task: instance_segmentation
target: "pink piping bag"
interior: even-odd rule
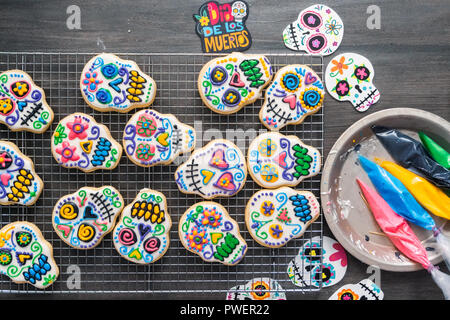
[[[356,180],[364,196],[366,203],[378,224],[383,231],[392,242],[397,249],[410,259],[422,265],[431,275],[435,282],[442,291],[446,300],[450,300],[450,276],[438,270],[429,260],[425,249],[404,218],[395,213],[385,200],[374,190],[357,178]]]

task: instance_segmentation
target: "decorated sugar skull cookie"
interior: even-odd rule
[[[195,146],[195,132],[193,128],[180,122],[176,117],[170,114],[161,114],[153,110],[146,109],[138,112],[133,115],[125,127],[123,138],[123,146],[128,157],[137,165],[147,167],[159,164],[166,164],[171,163],[179,154],[192,151]]]
[[[23,221],[18,221],[7,225],[0,229],[0,273],[6,275],[15,283],[28,283],[42,290],[55,282],[59,275],[59,269],[53,257],[53,249],[50,243],[46,241],[38,227],[31,223]]]
[[[334,293],[328,300],[383,300],[384,294],[382,290],[374,283],[369,279],[365,279],[356,284],[348,284],[343,286]]]
[[[127,112],[134,108],[150,106],[155,98],[156,94],[156,83],[150,76],[144,73],[134,61],[124,60],[112,54],[107,53],[103,53],[94,57],[86,63],[81,75],[80,84],[82,95],[87,104],[96,110],[104,112],[108,111]]]
[[[254,278],[244,285],[240,285],[232,288],[227,292],[226,300],[286,300],[286,296],[282,287],[277,281],[270,278],[265,277],[263,278]]]
[[[179,223],[179,236],[182,244],[187,250],[196,254],[202,258],[205,262],[218,262],[227,265],[235,265],[241,261],[247,250],[247,244],[240,234],[239,228],[237,222],[230,217],[227,211],[224,207],[217,203],[209,201],[200,202],[190,207],[182,216]]]
[[[280,69],[276,74],[273,81],[266,91],[264,103],[259,113],[260,121],[270,130],[276,131],[289,124],[298,124],[302,122],[304,118],[319,111],[322,106],[324,95],[324,88],[319,76],[311,69],[304,65],[289,65]]]
[[[255,241],[264,246],[274,248],[280,247],[286,244],[290,239],[301,237],[304,233],[309,225],[317,219],[320,213],[320,206],[316,198],[311,192],[305,191],[299,191],[286,187],[273,190],[269,189],[257,191],[248,201],[245,214],[245,219],[248,231]]]
[[[0,205],[7,205],[16,204],[29,206],[35,203],[39,197],[43,189],[43,183],[41,179],[35,171],[33,161],[23,154],[16,145],[10,142],[0,140]]]
[[[124,207],[124,201],[118,190],[111,186],[105,186],[98,188],[84,187],[72,194],[66,195],[59,200],[54,207],[52,219],[55,231],[64,242],[73,247],[79,249],[90,249],[99,245],[104,236],[112,231],[117,218]]]
[[[53,121],[54,115],[52,110],[47,103],[43,89],[36,85],[28,73],[18,70],[10,70],[0,74],[0,122],[8,126],[13,131],[19,131],[23,130],[38,133],[42,133],[46,131]]]
[[[179,166],[175,173],[175,179],[179,189],[182,193],[196,194],[201,196],[206,199],[210,199],[221,196],[226,197],[234,196],[242,189],[245,183],[247,174],[247,168],[244,156],[238,147],[230,141],[222,139],[218,139],[212,141],[202,148],[194,151],[190,157],[186,162]]]
[[[355,53],[343,53],[333,58],[329,63],[325,72],[325,82],[328,93],[334,98],[339,101],[349,101],[357,111],[362,112],[368,109],[380,99],[380,93],[373,83],[375,72],[371,62],[363,56]]]
[[[107,127],[98,123],[91,116],[81,113],[75,113],[66,117],[60,121],[52,137],[51,142],[52,154],[56,161],[65,168],[77,168],[85,172],[89,172],[100,169],[107,169],[112,170],[118,165],[122,152],[122,147],[117,141],[113,139]]]
[[[296,286],[303,287],[313,286],[316,287],[326,287],[334,285],[342,280],[347,270],[347,256],[345,250],[338,242],[331,238],[324,236],[321,246],[320,236],[315,236],[301,247],[298,254],[288,265],[287,272],[290,279]]]
[[[201,97],[206,106],[217,113],[228,114],[234,113],[238,111],[244,106],[252,103],[259,98],[264,88],[268,85],[272,75],[272,68],[268,59],[262,55],[254,55],[235,52],[227,56],[213,59],[204,66],[200,72],[198,79],[198,89]]]
[[[338,14],[332,9],[324,5],[318,4],[309,7],[301,11],[296,21],[289,24],[283,32],[283,40],[287,48],[296,51],[302,51],[316,55],[329,55],[337,50],[342,40],[344,32],[344,25]]]
[[[248,149],[247,160],[249,172],[255,182],[264,188],[277,188],[283,186],[295,186],[300,183],[303,179],[313,176],[319,173],[321,165],[321,157],[320,153],[316,148],[306,145],[296,136],[285,136],[277,132],[269,132],[260,135],[252,141]]]
[[[149,189],[142,189],[131,203],[125,207],[113,232],[113,240],[115,248],[122,257],[132,262],[139,264],[149,264],[154,262],[161,258],[166,252],[169,247],[170,240],[169,235],[170,229],[172,224],[170,216],[167,210],[167,205],[165,196],[161,193],[157,191]]]

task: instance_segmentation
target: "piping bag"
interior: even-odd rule
[[[372,183],[383,198],[396,213],[411,222],[425,229],[433,231],[433,235],[444,260],[450,270],[450,241],[441,231],[436,225],[433,219],[430,215],[415,199],[402,182],[380,166],[364,157],[359,154],[359,161],[369,177]]]
[[[426,251],[422,244],[404,218],[395,213],[385,200],[374,190],[369,187],[360,180],[356,179],[363,194],[366,201],[366,204],[369,208],[378,224],[383,231],[392,242],[397,249],[410,259],[422,265],[422,267],[428,271],[437,285],[442,291],[446,300],[450,300],[450,276],[442,272],[429,261]]]
[[[442,147],[424,133],[422,132],[418,132],[420,140],[433,159],[445,168],[450,170],[450,153],[448,152]]]
[[[420,142],[404,134],[398,130],[376,125],[372,126],[372,130],[380,141],[397,163],[409,169],[412,169],[418,173],[422,174],[427,178],[440,187],[450,188],[450,171],[442,166],[431,157]]]

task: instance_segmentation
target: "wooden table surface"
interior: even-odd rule
[[[448,0],[414,0],[378,1],[346,0],[342,1],[320,1],[337,11],[345,23],[345,32],[342,44],[336,53],[355,52],[363,55],[370,59],[376,71],[375,82],[381,93],[381,100],[367,112],[362,114],[354,111],[349,103],[339,103],[327,95],[325,113],[325,157],[333,144],[346,128],[367,114],[388,108],[408,107],[426,110],[450,120],[450,4]],[[18,51],[85,52],[201,52],[200,41],[194,31],[194,22],[192,16],[205,0],[139,0],[77,1],[69,0],[28,1],[2,0],[0,26],[0,51],[14,52]],[[310,1],[266,0],[246,0],[250,5],[250,16],[246,22],[253,38],[253,44],[249,52],[285,53],[290,52],[283,44],[281,33],[285,26],[296,19],[300,10],[315,3]],[[442,295],[427,272],[397,273],[381,271],[381,286],[386,299],[442,299]],[[347,274],[340,284],[357,282],[371,275],[366,272],[367,266],[349,255],[349,262]],[[74,4],[81,8],[81,30],[69,30],[66,25],[67,7]],[[369,30],[365,24],[369,16],[366,12],[369,5],[377,5],[381,10],[381,29]],[[300,299],[326,299],[338,288],[334,286],[317,292],[293,297]],[[325,67],[328,63],[333,56],[323,58]],[[325,226],[325,234],[330,234],[329,228]],[[439,266],[447,272],[444,265]]]

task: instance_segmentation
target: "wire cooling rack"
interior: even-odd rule
[[[60,268],[60,276],[54,284],[45,290],[39,290],[28,284],[15,284],[6,276],[0,276],[0,291],[3,296],[9,293],[100,294],[128,293],[149,294],[144,297],[157,297],[163,294],[175,298],[207,298],[224,299],[228,289],[243,284],[255,278],[270,277],[280,284],[289,299],[299,297],[299,293],[320,290],[314,287],[300,288],[292,283],[287,274],[287,265],[298,253],[300,247],[314,236],[322,236],[323,219],[322,215],[311,225],[302,238],[291,240],[285,247],[274,249],[262,247],[252,239],[246,228],[244,216],[247,200],[260,188],[249,175],[245,187],[233,198],[216,198],[238,223],[242,234],[248,245],[246,256],[238,265],[232,267],[205,262],[182,246],[178,236],[178,221],[187,208],[203,199],[197,196],[180,193],[173,178],[173,174],[183,157],[169,165],[146,168],[138,167],[123,155],[117,168],[111,171],[97,171],[86,174],[80,171],[62,168],[53,159],[50,146],[52,132],[62,118],[74,112],[83,112],[91,115],[99,122],[108,126],[112,135],[117,141],[121,141],[125,124],[136,110],[123,114],[111,112],[103,113],[94,110],[85,104],[79,88],[79,79],[85,63],[96,54],[66,53],[0,53],[0,72],[12,69],[19,69],[28,72],[37,84],[45,90],[47,101],[54,111],[55,117],[53,124],[43,135],[26,132],[12,132],[5,125],[0,125],[0,139],[13,142],[34,161],[36,170],[45,183],[45,189],[36,204],[30,207],[18,206],[1,206],[0,226],[19,220],[26,220],[36,224],[53,247],[55,259]],[[99,187],[103,185],[111,185],[119,189],[127,204],[132,201],[140,189],[147,187],[160,191],[167,196],[168,211],[173,221],[170,247],[163,258],[148,266],[134,264],[119,256],[114,247],[110,234],[105,237],[99,246],[91,250],[77,250],[66,245],[53,230],[51,218],[53,208],[58,199],[84,186]],[[251,140],[258,134],[266,131],[260,122],[258,115],[263,98],[233,114],[221,116],[204,106],[197,90],[198,73],[204,64],[215,56],[196,54],[118,54],[122,58],[136,61],[142,70],[153,77],[157,84],[157,95],[152,107],[162,113],[173,113],[180,121],[195,127],[197,135],[197,148],[204,145],[213,138],[226,138],[237,144],[245,154]],[[286,126],[281,133],[297,135],[304,143],[314,146],[323,153],[323,108],[317,113],[307,117],[302,124]],[[275,71],[288,64],[304,64],[309,66],[323,79],[323,57],[294,54],[267,54]],[[297,188],[311,191],[320,198],[320,175],[302,181]]]

